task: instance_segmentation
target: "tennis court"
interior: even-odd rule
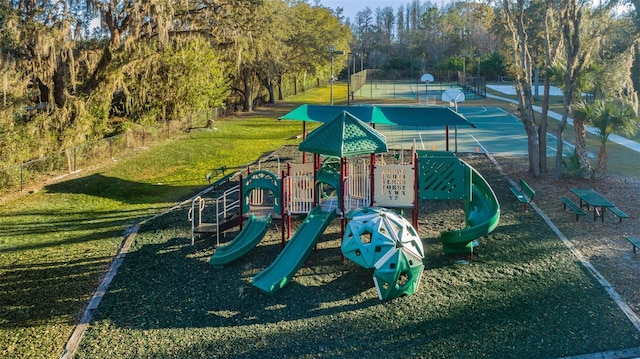
[[[518,118],[499,108],[491,107],[467,107],[458,106],[458,112],[463,115],[477,127],[473,128],[449,128],[449,150],[457,152],[476,152],[520,156],[528,156],[527,139],[524,127]],[[368,81],[354,94],[355,99],[385,99],[414,100],[416,105],[429,105],[446,106],[450,104],[441,101],[441,96],[444,91],[451,89],[457,89],[464,92],[466,100],[481,98],[471,91],[464,91],[456,82],[440,82],[436,81],[428,84],[415,80]],[[377,125],[376,129],[385,134],[390,148],[398,148],[409,149],[415,142],[417,149],[447,150],[446,129],[415,126],[399,126]],[[556,151],[556,136],[547,133],[547,153],[549,157],[555,157]],[[565,141],[563,148],[566,156],[574,152],[574,146]]]
[[[355,100],[362,99],[391,99],[414,100],[419,104],[434,105],[441,100],[441,93],[449,89],[455,89],[464,90],[455,82],[435,82],[427,84],[423,82],[407,80],[388,80],[384,81],[378,80],[371,80],[364,84],[361,88],[354,92],[354,96]],[[463,91],[467,99],[476,99],[481,98],[471,91]]]
[[[459,107],[458,112],[466,117],[471,123],[475,124],[476,128],[449,128],[449,151],[460,152],[474,152],[520,156],[528,155],[526,133],[522,124],[519,119],[499,108],[487,107]],[[409,149],[415,143],[417,149],[437,150],[442,151],[446,150],[446,128],[434,128],[419,126],[401,126],[377,125],[376,129],[385,135],[390,148],[403,149]],[[547,153],[549,157],[554,157],[556,152],[556,137],[548,133],[547,138]],[[573,145],[564,142],[565,156],[573,152]]]

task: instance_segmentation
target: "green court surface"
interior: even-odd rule
[[[442,92],[451,89],[463,89],[455,82],[435,82],[427,84],[418,81],[402,80],[393,81],[392,79],[387,81],[369,81],[354,93],[354,100],[377,99],[401,99],[408,100],[412,99],[421,104],[429,104],[433,105],[440,102]],[[464,91],[467,100],[482,98],[469,91]]]
[[[415,143],[417,149],[460,152],[475,152],[519,156],[527,156],[527,138],[525,130],[519,119],[499,108],[487,107],[459,107],[458,112],[463,115],[477,127],[449,128],[449,148],[447,148],[446,129],[420,126],[400,126],[376,125],[376,129],[385,135],[390,148],[401,149],[409,149]],[[547,153],[549,157],[555,157],[556,137],[547,133]],[[566,155],[573,152],[573,146],[565,142],[564,146]]]

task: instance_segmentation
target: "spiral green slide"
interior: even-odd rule
[[[209,262],[212,265],[217,268],[221,268],[225,265],[242,257],[257,245],[263,238],[267,231],[272,218],[271,215],[263,216],[256,216],[251,214],[248,220],[238,235],[229,243],[216,249]]]
[[[493,190],[485,179],[472,167],[451,152],[431,151],[417,151],[419,159],[419,173],[418,178],[419,198],[429,200],[464,200],[465,228],[440,232],[444,253],[461,253],[472,254],[477,239],[490,233],[498,226],[500,215],[500,206]]]
[[[329,224],[337,215],[335,210],[328,211],[322,211],[321,206],[315,206],[309,213],[301,225],[279,255],[270,266],[265,269],[253,278],[253,285],[263,291],[272,294],[280,290],[292,279],[295,274],[302,266],[311,253],[316,244],[319,240]]]
[[[496,196],[489,184],[486,181],[475,169],[469,166],[471,173],[471,194],[467,199],[465,203],[465,211],[466,227],[462,229],[441,232],[441,239],[443,246],[443,252],[448,253],[473,253],[473,240],[490,233],[497,227],[500,217],[500,206]]]

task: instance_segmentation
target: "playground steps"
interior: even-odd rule
[[[217,227],[215,223],[211,223],[202,222],[198,226],[194,227],[193,234],[204,234],[209,235],[217,233]],[[224,232],[240,224],[240,219],[239,215],[235,214],[225,219],[219,224],[220,232]]]

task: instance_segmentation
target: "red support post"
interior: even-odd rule
[[[414,164],[414,202],[412,220],[414,228],[418,231],[419,230],[418,221],[419,207],[418,209],[419,201],[419,190],[420,186],[418,181],[419,179],[419,165],[418,158],[416,153],[413,160]]]
[[[345,193],[345,185],[347,173],[347,163],[346,158],[342,157],[340,163],[340,178],[339,201],[339,205],[341,212],[341,243],[342,245],[342,240],[344,236],[346,225],[346,220],[344,215],[345,209],[344,199]],[[345,259],[344,254],[341,253],[341,259],[344,263]]]
[[[313,194],[313,202],[314,206],[318,204],[320,200],[320,197],[318,193],[320,192],[320,191],[317,184],[317,172],[319,169],[319,156],[318,154],[314,154],[314,161],[313,182],[314,189]]]
[[[374,168],[375,170],[376,159],[375,154],[371,154],[370,167],[370,206],[373,206],[375,201],[374,200],[374,196],[375,190],[374,185],[375,187],[375,175]]]
[[[285,245],[285,225],[286,209],[287,203],[285,203],[285,192],[289,192],[285,190],[285,184],[289,181],[285,181],[285,173],[283,170],[281,174],[280,184],[281,192],[280,191],[281,214],[280,212],[282,224],[281,235],[281,245],[283,249]]]
[[[302,128],[302,136],[303,142],[306,138],[306,121],[303,121]],[[306,152],[303,152],[302,155],[302,163],[305,164],[306,162]]]

